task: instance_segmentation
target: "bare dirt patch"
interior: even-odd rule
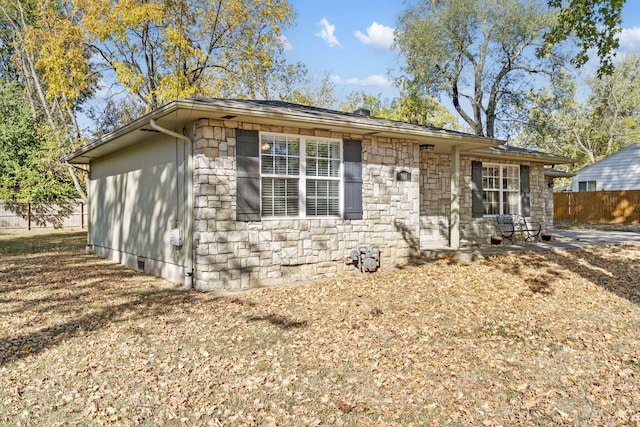
[[[499,255],[477,264],[467,265],[445,259],[421,266],[333,280],[313,285],[264,289],[231,296],[187,292],[168,282],[127,270],[84,253],[83,233],[57,233],[36,236],[0,235],[0,422],[9,425],[103,424],[126,425],[552,425],[640,425],[640,246],[630,245],[550,252]]]

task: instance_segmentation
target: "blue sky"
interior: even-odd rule
[[[397,17],[404,8],[404,2],[395,0],[289,0],[297,14],[296,25],[284,33],[288,43],[287,57],[292,62],[302,62],[307,66],[311,74],[319,79],[326,75],[332,76],[338,96],[343,96],[354,90],[366,92],[373,95],[382,94],[382,98],[391,98],[398,95],[389,78],[388,70],[397,69],[398,57],[389,49]],[[623,31],[621,35],[620,53],[640,53],[640,2],[636,0],[627,0],[623,13]]]
[[[328,74],[333,77],[338,93],[344,96],[353,90],[362,90],[375,95],[382,93],[384,97],[397,96],[397,92],[393,87],[388,77],[388,70],[393,67],[397,57],[390,49],[396,18],[403,2],[386,0],[339,0],[289,0],[297,14],[296,26],[284,32],[290,46],[286,56],[292,62],[301,62],[305,64],[312,75],[321,78]]]

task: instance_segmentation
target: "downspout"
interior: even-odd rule
[[[86,186],[86,192],[87,200],[86,205],[87,219],[86,223],[87,233],[87,242],[85,250],[86,255],[89,255],[93,251],[91,234],[92,232],[91,209],[91,193],[90,189],[91,183],[91,169],[88,173],[88,178]]]
[[[193,285],[194,263],[194,250],[195,250],[193,238],[193,189],[192,154],[193,146],[191,138],[179,133],[165,128],[158,125],[154,119],[150,119],[149,124],[151,128],[162,133],[183,141],[189,143],[188,157],[186,160],[187,166],[186,164],[188,178],[189,188],[185,188],[187,196],[187,211],[191,216],[189,229],[185,231],[191,243],[191,248],[186,254],[185,279],[185,288],[190,289]]]

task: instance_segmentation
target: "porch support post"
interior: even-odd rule
[[[459,199],[460,195],[460,150],[459,146],[453,146],[451,154],[452,162],[452,170],[450,182],[451,190],[451,201],[450,224],[450,249],[459,249],[460,245],[460,203]]]

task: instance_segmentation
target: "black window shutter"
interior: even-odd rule
[[[260,221],[261,217],[260,171],[260,152],[259,135],[258,131],[236,129],[236,160],[237,174],[236,181],[237,185],[236,208],[236,219],[239,221]]]
[[[357,140],[343,140],[344,166],[344,219],[363,219],[362,196],[362,146],[361,141]]]
[[[531,216],[530,193],[530,179],[529,175],[530,170],[529,166],[521,165],[520,168],[520,181],[521,203],[521,214],[524,216]]]
[[[479,218],[483,217],[484,213],[483,197],[482,176],[482,162],[478,161],[472,161],[472,218]]]

